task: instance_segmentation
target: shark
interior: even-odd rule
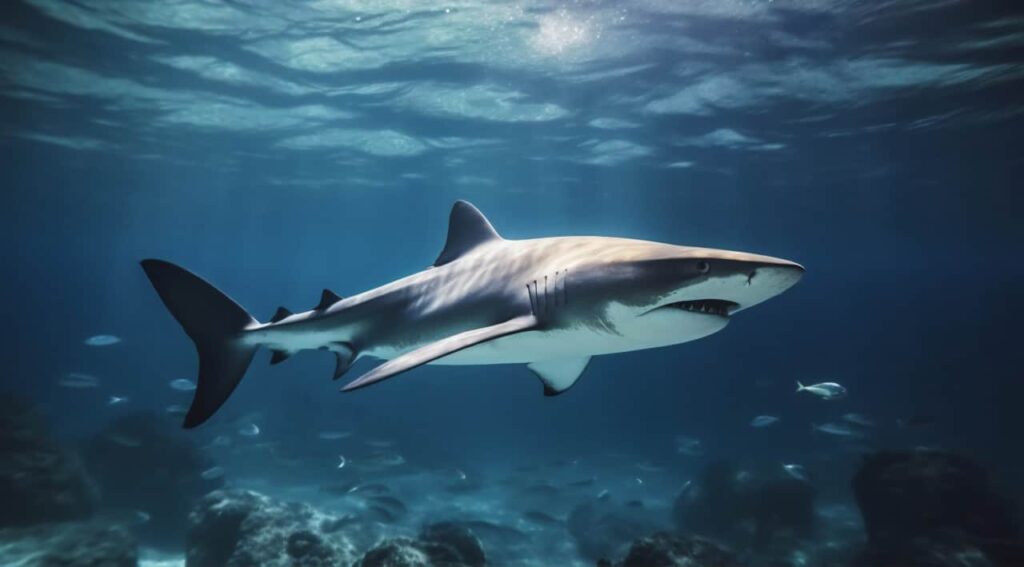
[[[350,391],[369,386],[427,364],[444,365],[523,364],[539,378],[546,396],[555,396],[573,388],[594,356],[669,346],[700,339],[726,328],[734,315],[782,293],[799,281],[805,269],[793,261],[750,253],[603,236],[570,236],[515,240],[503,238],[484,215],[470,203],[458,200],[451,209],[446,242],[437,259],[426,269],[371,290],[344,298],[326,288],[314,309],[294,313],[282,307],[266,322],[259,322],[231,298],[200,277],[168,261],[147,258],[140,263],[162,302],[194,343],[198,356],[198,376],[194,397],[182,426],[191,429],[209,420],[235,390],[260,347],[271,350],[270,364],[278,364],[299,351],[324,350],[335,354],[334,380],[341,378],[359,358],[368,357],[383,361],[340,389]]]

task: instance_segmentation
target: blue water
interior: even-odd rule
[[[170,423],[164,408],[191,401],[167,382],[196,375],[193,345],[167,313],[137,263],[145,257],[165,258],[204,276],[263,321],[280,305],[299,312],[315,306],[325,286],[346,297],[427,267],[443,246],[450,206],[460,198],[479,206],[503,236],[606,235],[762,253],[799,261],[808,271],[796,288],[736,316],[725,331],[684,345],[595,358],[573,391],[547,399],[533,374],[518,366],[424,366],[381,385],[342,395],[330,379],[334,357],[312,351],[271,368],[263,351],[229,402],[210,422],[186,434],[199,446],[228,434],[232,447],[208,449],[229,483],[327,506],[312,486],[345,479],[337,455],[358,461],[368,440],[387,440],[406,463],[376,474],[404,488],[416,522],[443,504],[520,522],[494,480],[518,474],[560,482],[597,476],[594,488],[648,500],[660,512],[708,460],[724,458],[754,469],[801,463],[812,477],[820,502],[852,506],[848,484],[864,450],[937,446],[971,455],[1019,495],[1021,370],[1019,317],[1024,312],[1021,205],[1024,19],[1010,9],[937,2],[594,2],[502,4],[468,1],[428,7],[421,3],[233,2],[118,3],[30,0],[4,4],[0,34],[0,168],[3,174],[3,386],[38,404],[61,439],[86,439],[128,412],[151,411]],[[437,485],[423,476],[457,469],[486,480],[488,491],[454,503],[428,497]],[[810,430],[849,411],[866,415],[876,424],[856,443]],[[793,393],[797,382],[840,381],[850,394],[835,402]],[[71,371],[99,377],[98,389],[63,389],[57,381]],[[703,457],[677,454],[679,434],[701,440]],[[591,565],[567,544],[535,553]],[[121,337],[117,345],[90,348],[82,341],[100,333]],[[238,423],[258,423],[258,441],[237,436]],[[316,435],[327,430],[353,431],[349,439],[325,442]],[[749,427],[758,414],[781,418],[768,428]],[[914,415],[934,419],[928,427],[899,427]],[[574,471],[525,470],[567,460]],[[246,453],[240,446],[273,443],[278,450]],[[564,518],[573,495],[551,512]],[[376,363],[360,359],[350,378]],[[111,394],[130,402],[108,407]],[[551,541],[570,541],[545,527]]]

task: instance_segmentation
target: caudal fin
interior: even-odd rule
[[[141,262],[142,267],[164,304],[195,344],[199,360],[199,368],[196,391],[190,408],[184,419],[183,428],[194,428],[209,419],[226,401],[245,373],[258,347],[244,344],[239,337],[244,328],[259,323],[240,306],[205,280],[178,266],[162,260],[148,259]]]
[[[797,388],[796,392],[800,392],[804,390],[805,390],[805,386],[799,381],[796,381],[797,387]]]

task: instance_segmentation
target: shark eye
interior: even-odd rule
[[[710,264],[706,261],[698,261],[695,266],[697,271],[702,274],[708,273],[710,269]]]

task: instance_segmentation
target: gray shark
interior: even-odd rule
[[[451,210],[447,240],[441,253],[430,268],[346,299],[326,289],[315,309],[295,314],[281,307],[269,322],[261,323],[223,293],[199,277],[167,261],[148,259],[140,263],[161,299],[195,344],[199,359],[197,389],[183,426],[190,429],[209,419],[235,389],[260,346],[272,349],[271,364],[279,363],[298,351],[314,349],[332,351],[336,356],[334,379],[340,378],[357,359],[365,356],[386,360],[342,388],[346,391],[368,386],[425,364],[469,365],[523,363],[541,379],[545,395],[556,395],[573,387],[593,356],[678,344],[704,337],[725,328],[733,315],[781,293],[801,279],[804,269],[794,262],[762,255],[619,238],[578,236],[515,240],[503,239],[480,211],[467,202],[457,201]]]

